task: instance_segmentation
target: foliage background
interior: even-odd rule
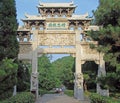
[[[94,11],[94,15],[95,19],[94,22],[97,26],[98,25],[103,27],[99,30],[101,31],[91,31],[89,34],[93,39],[99,42],[99,46],[100,47],[96,48],[99,52],[103,52],[105,55],[104,54],[104,59],[106,63],[106,69],[107,73],[106,76],[102,76],[101,78],[98,78],[98,82],[100,83],[102,88],[107,88],[111,91],[120,91],[120,58],[120,0],[99,0],[99,5],[96,11]]]

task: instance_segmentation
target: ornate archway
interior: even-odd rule
[[[87,36],[87,31],[92,30],[99,30],[99,27],[90,25],[92,18],[88,18],[88,14],[80,15],[73,15],[73,11],[74,12],[76,7],[72,2],[68,3],[40,3],[38,6],[38,10],[40,14],[41,15],[31,15],[25,14],[26,18],[25,18],[21,20],[25,23],[24,24],[23,26],[18,28],[17,32],[20,49],[18,57],[21,60],[27,60],[31,61],[32,65],[31,84],[31,91],[35,93],[37,98],[38,96],[38,76],[37,67],[38,67],[37,63],[37,59],[40,54],[70,54],[76,58],[75,61],[76,65],[75,66],[75,73],[74,94],[75,98],[79,99],[80,100],[84,100],[83,89],[83,75],[81,69],[81,65],[86,61],[94,61],[99,65],[98,76],[102,74],[106,75],[105,74],[105,64],[103,58],[103,54],[98,52],[95,50],[90,48],[90,44],[94,44],[97,47],[98,43]],[[103,92],[98,83],[97,91],[98,93],[103,94]],[[47,46],[47,48],[40,48],[40,46]],[[53,46],[59,46],[59,48],[53,48]],[[67,48],[70,46],[73,46],[73,48]],[[72,27],[75,29],[70,29]],[[66,49],[65,46],[68,46]],[[57,17],[55,16],[57,13]],[[65,15],[65,17],[62,16]]]

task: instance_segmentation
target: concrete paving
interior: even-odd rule
[[[90,103],[88,100],[84,101],[80,101],[72,97],[67,96],[67,95],[53,94],[47,94],[43,95],[43,96],[38,98],[38,100],[34,103]]]

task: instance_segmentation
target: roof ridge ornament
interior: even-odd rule
[[[74,4],[74,0],[71,0],[71,3]]]
[[[88,12],[82,15],[77,15],[73,14],[72,17],[84,18],[88,18],[89,16]]]
[[[41,1],[42,0],[38,0],[39,4],[39,5],[43,6],[43,5]]]
[[[27,19],[29,17],[28,13],[24,12],[26,13],[24,14]]]
[[[87,12],[83,15],[87,18],[89,15],[89,13]]]
[[[41,0],[38,0],[39,4],[41,3]]]
[[[71,6],[74,5],[74,0],[71,0],[70,4]]]

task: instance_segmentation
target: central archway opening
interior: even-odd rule
[[[75,58],[74,58],[68,54],[43,54],[39,57],[38,58],[38,70],[39,74],[38,78],[39,84],[39,94],[44,95],[42,94],[51,93],[55,93],[55,89],[57,88],[61,88],[61,86],[65,85],[66,90],[71,90],[73,93],[74,87],[74,80],[75,64]]]

